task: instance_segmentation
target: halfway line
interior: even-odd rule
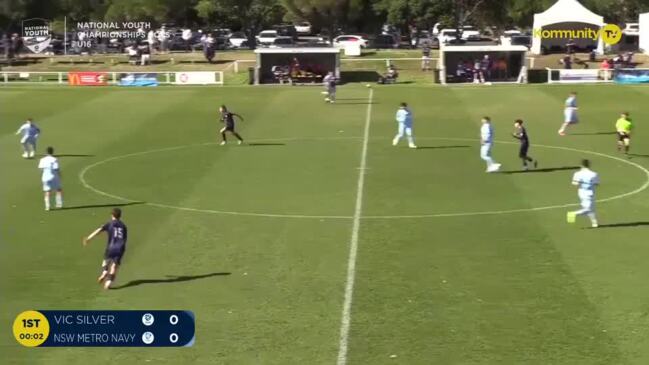
[[[362,214],[362,210],[364,183],[366,168],[369,134],[373,96],[373,89],[370,88],[364,129],[362,149],[357,186],[355,207],[354,211],[349,253],[348,259],[346,283],[341,321],[339,344],[339,351],[337,361],[337,365],[346,365],[347,361],[348,346],[348,342],[351,320],[351,311],[355,278],[355,270],[358,245],[359,231]]]

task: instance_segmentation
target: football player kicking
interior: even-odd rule
[[[127,236],[127,227],[121,220],[122,210],[118,208],[113,208],[111,214],[111,220],[91,233],[89,236],[83,239],[83,245],[85,246],[94,238],[102,232],[106,232],[108,240],[102,263],[102,272],[97,281],[104,284],[104,289],[109,289],[116,277],[117,271],[126,248]]]
[[[238,117],[241,121],[245,120],[241,116],[235,113],[230,112],[224,104],[219,108],[221,115],[221,121],[226,124],[220,131],[222,138],[221,146],[227,143],[226,131],[232,134],[238,139],[238,144],[243,144],[243,139],[235,130],[235,122],[234,117]]]

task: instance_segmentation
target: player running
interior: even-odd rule
[[[565,102],[564,117],[564,122],[558,132],[559,135],[564,136],[566,135],[566,131],[569,125],[578,123],[577,111],[578,109],[577,105],[576,92],[571,92]]]
[[[243,117],[235,113],[230,112],[224,104],[219,108],[221,115],[221,122],[225,123],[225,125],[220,131],[222,139],[221,145],[225,145],[227,142],[226,132],[229,132],[235,136],[238,140],[239,145],[243,143],[243,139],[235,130],[235,122],[234,117],[238,117],[242,121],[244,121]]]
[[[618,151],[624,151],[625,155],[629,153],[631,132],[633,128],[633,124],[630,118],[628,112],[624,112],[618,120],[617,120],[615,125],[617,133],[618,138],[617,147]]]
[[[487,166],[486,173],[497,172],[500,168],[502,164],[495,162],[491,156],[491,151],[493,143],[494,133],[493,126],[489,117],[486,116],[482,118],[482,124],[480,132],[481,134],[481,144],[480,155],[482,159],[486,162]]]
[[[577,215],[586,215],[590,218],[592,227],[597,228],[598,224],[595,212],[595,189],[599,184],[599,178],[598,174],[590,169],[590,160],[584,159],[580,170],[576,172],[573,176],[572,184],[578,186],[578,195],[582,209],[567,213],[567,223],[575,223]]]
[[[322,92],[328,96],[325,98],[325,102],[334,103],[336,99],[336,78],[333,73],[334,72],[328,72],[326,76],[323,79],[323,84],[325,88],[325,92]]]
[[[50,211],[50,197],[51,191],[56,191],[56,208],[63,208],[63,200],[60,176],[60,169],[58,159],[54,155],[54,151],[53,147],[47,147],[46,151],[47,155],[39,160],[38,168],[42,170],[42,179],[44,195],[45,211]]]
[[[113,208],[111,214],[111,220],[91,233],[89,236],[83,239],[83,245],[85,246],[94,238],[102,232],[106,232],[108,240],[102,263],[102,272],[97,281],[100,283],[104,282],[103,289],[110,289],[111,285],[115,279],[119,265],[121,264],[121,260],[125,252],[127,239],[127,227],[121,220],[122,211],[118,208]]]
[[[538,163],[539,162],[528,156],[528,152],[530,145],[529,138],[526,130],[523,124],[523,120],[517,119],[514,124],[515,130],[512,136],[520,141],[519,157],[522,161],[523,165],[523,170],[528,170],[531,163],[534,168],[538,167]]]
[[[38,138],[40,133],[40,129],[33,122],[32,118],[28,118],[26,122],[17,130],[16,135],[22,134],[21,143],[24,152],[22,156],[24,158],[33,158],[35,155],[37,138]]]
[[[418,147],[414,143],[412,128],[413,124],[413,116],[412,111],[408,107],[406,102],[402,102],[399,108],[396,113],[396,120],[398,123],[398,133],[394,138],[392,142],[393,146],[396,146],[405,133],[407,137],[409,147],[414,149]]]

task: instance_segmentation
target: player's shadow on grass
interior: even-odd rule
[[[373,104],[371,105],[379,104],[379,102],[373,101],[372,102],[366,101],[365,102],[359,101],[346,102],[342,101],[336,101],[336,104],[343,105],[366,105]]]
[[[441,146],[418,146],[417,149],[447,149],[464,148],[468,148],[472,146],[466,145],[443,145]]]
[[[509,174],[532,173],[538,173],[553,172],[558,171],[577,170],[581,167],[577,166],[563,166],[565,167],[560,167],[542,168],[526,170],[517,170],[505,171],[501,171],[501,173],[505,174]]]
[[[247,144],[249,146],[284,146],[287,144],[283,143],[276,143],[258,142],[252,142]]]
[[[641,154],[629,153],[628,156],[637,157],[649,157],[649,154]]]
[[[232,274],[229,272],[214,272],[216,273],[211,273],[199,275],[175,276],[171,275],[167,275],[167,279],[145,279],[133,280],[126,283],[122,285],[113,287],[110,289],[116,290],[123,289],[136,286],[148,284],[154,284],[171,283],[184,282],[207,278],[217,276],[227,276]]]
[[[617,133],[618,132],[612,131],[608,131],[606,132],[594,132],[576,133],[569,133],[569,135],[583,136],[594,135],[613,135]]]
[[[615,228],[630,227],[634,227],[649,226],[649,221],[639,221],[637,222],[625,222],[621,223],[603,224],[599,225],[598,228]]]
[[[59,210],[71,210],[80,209],[101,208],[105,208],[122,207],[136,205],[144,204],[146,202],[130,202],[126,203],[122,203],[104,204],[78,205],[80,206],[65,206],[62,208],[54,210],[54,211]]]

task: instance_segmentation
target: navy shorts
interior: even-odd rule
[[[105,252],[104,257],[105,260],[110,261],[116,264],[116,265],[120,265],[121,264],[121,260],[126,250],[122,249],[109,249],[107,248]]]
[[[521,144],[519,151],[519,156],[520,158],[524,158],[527,157],[528,152],[529,148],[529,144],[525,143],[526,144]]]
[[[630,139],[630,135],[628,133],[622,132],[617,132],[618,138],[619,141],[622,142],[626,139]]]
[[[235,128],[234,124],[226,124],[225,128],[223,129],[226,131],[228,131],[232,132],[236,129]]]

